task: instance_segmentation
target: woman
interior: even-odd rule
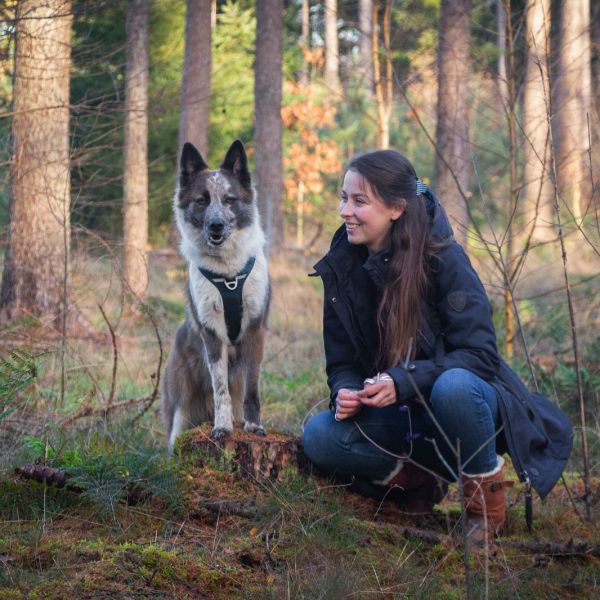
[[[314,267],[324,284],[324,337],[328,382],[331,392],[331,410],[315,415],[305,427],[303,441],[306,454],[322,470],[352,479],[354,488],[365,494],[383,496],[392,489],[403,506],[411,512],[429,512],[442,495],[434,473],[448,482],[462,476],[469,527],[477,541],[490,540],[505,520],[503,460],[500,454],[508,448],[520,479],[532,484],[543,497],[558,479],[571,449],[571,428],[563,414],[545,398],[531,395],[498,356],[490,306],[482,285],[462,248],[454,241],[448,219],[436,198],[419,182],[410,161],[394,150],[370,152],[352,160],[345,174],[339,211],[344,224],[335,234],[328,254]],[[546,427],[552,421],[552,440],[548,437]]]

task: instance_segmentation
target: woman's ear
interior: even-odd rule
[[[405,211],[406,205],[406,200],[401,198],[398,203],[393,206],[390,216],[390,221],[395,221],[399,219]]]

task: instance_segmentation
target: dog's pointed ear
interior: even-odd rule
[[[180,177],[181,185],[185,185],[189,180],[192,174],[205,170],[209,168],[207,164],[200,153],[192,143],[186,142],[182,149],[180,163]]]
[[[242,142],[238,139],[233,142],[227,152],[224,160],[220,167],[222,169],[230,171],[238,180],[243,187],[249,188],[251,183],[251,178],[248,166],[247,156]]]

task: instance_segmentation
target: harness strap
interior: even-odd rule
[[[207,278],[218,290],[222,298],[224,310],[225,321],[228,337],[231,343],[235,343],[240,333],[243,309],[242,293],[244,284],[255,263],[255,257],[250,257],[243,269],[231,279],[226,279],[223,275],[198,267],[203,276]]]

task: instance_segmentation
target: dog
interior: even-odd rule
[[[162,411],[166,426],[168,446],[171,453],[177,436],[183,431],[207,421],[215,421],[210,437],[217,442],[231,434],[235,423],[243,423],[244,431],[260,435],[266,434],[260,420],[259,373],[263,352],[270,299],[270,283],[265,252],[265,236],[261,227],[256,197],[243,144],[237,139],[231,145],[219,169],[211,171],[198,150],[190,143],[184,144],[181,155],[179,180],[173,204],[174,216],[181,235],[180,250],[189,265],[185,322],[179,328],[165,369],[161,391]]]

